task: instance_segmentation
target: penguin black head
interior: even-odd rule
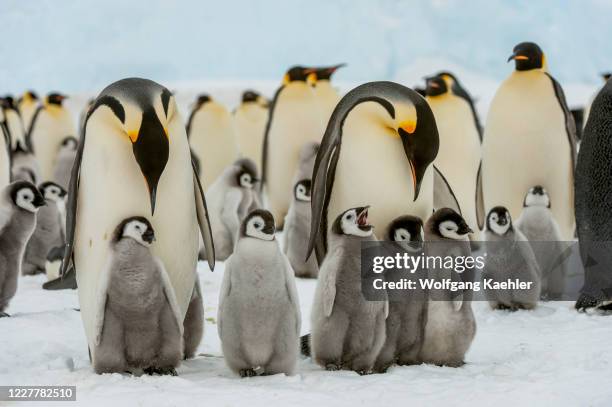
[[[194,105],[194,110],[198,109],[199,108],[203,105],[211,101],[213,99],[207,94],[199,94]]]
[[[601,75],[602,79],[606,82],[612,77],[612,72],[602,72]]]
[[[78,146],[78,141],[75,137],[71,136],[67,136],[62,140],[61,145],[61,149],[68,149],[66,150],[76,151]]]
[[[326,67],[319,67],[308,69],[308,73],[314,73],[317,81],[321,80],[325,80],[329,81],[334,73],[340,68],[346,66],[345,62],[337,65]]]
[[[297,201],[302,202],[311,202],[311,179],[302,179],[295,184],[294,189],[294,197]]]
[[[500,206],[496,206],[490,210],[487,216],[487,220],[486,225],[487,230],[499,236],[503,236],[509,231],[513,230],[512,222],[511,217],[509,212],[506,207]]]
[[[240,233],[241,237],[248,237],[267,241],[271,241],[275,239],[274,232],[275,234],[275,224],[273,216],[269,211],[261,209],[256,209],[249,213],[241,225],[241,231]]]
[[[283,79],[283,84],[288,84],[292,82],[305,82],[309,84],[313,84],[316,80],[316,75],[311,69],[301,66],[292,66],[286,73]]]
[[[59,185],[54,182],[48,181],[41,183],[38,187],[39,191],[40,191],[44,198],[55,202],[61,200],[65,197],[67,193],[65,189]]]
[[[46,205],[45,199],[37,188],[32,183],[25,181],[17,181],[8,186],[11,199],[14,205],[21,209],[35,214],[40,207]]]
[[[243,92],[242,97],[242,103],[255,102],[259,101],[260,95],[260,94],[255,91],[251,90],[247,90]]]
[[[253,161],[247,158],[243,158],[236,161],[235,165],[238,169],[236,176],[236,185],[242,188],[252,189],[254,184],[258,182],[256,165]]]
[[[545,188],[539,185],[538,185],[529,189],[528,193],[526,195],[524,200],[523,207],[527,207],[538,206],[544,207],[551,208],[550,198]]]
[[[421,219],[415,216],[406,215],[397,218],[392,221],[387,229],[387,240],[398,242],[402,241],[413,242],[423,242],[423,223]]]
[[[134,216],[125,219],[117,226],[114,232],[112,242],[116,243],[125,238],[130,238],[134,240],[138,243],[146,247],[150,246],[156,239],[153,228],[149,220],[141,216]]]
[[[544,53],[538,45],[532,42],[522,42],[515,46],[512,54],[507,61],[515,60],[515,69],[518,71],[524,71],[536,69],[542,69],[545,65],[545,60]]]
[[[368,214],[369,206],[359,207],[348,209],[336,218],[331,228],[332,232],[338,235],[349,235],[361,237],[367,237],[373,235],[373,225],[368,223]]]
[[[426,78],[426,96],[437,96],[445,94],[450,91],[449,90],[447,83],[442,76],[439,75],[435,76]]]
[[[468,234],[473,232],[461,215],[452,209],[448,208],[443,208],[436,210],[427,222],[427,229],[439,238],[453,240],[464,240],[468,239]]]
[[[12,95],[7,95],[2,98],[1,99],[1,104],[4,109],[18,110],[16,105],[15,100]]]
[[[110,85],[101,92],[87,115],[86,122],[91,119],[93,115],[100,115],[100,120],[115,121],[117,132],[121,133],[131,142],[133,155],[142,172],[149,193],[152,216],[154,214],[158,184],[169,158],[169,140],[168,127],[174,118],[177,110],[173,97],[168,89],[152,81],[139,78],[128,78],[116,82]]]
[[[29,91],[26,91],[20,100],[24,100],[24,99],[32,101],[36,101],[38,100],[38,96],[37,93],[32,90],[27,90]]]
[[[59,93],[54,92],[47,95],[46,101],[48,105],[49,104],[54,105],[61,106],[63,102],[63,100],[67,98],[66,96]]]

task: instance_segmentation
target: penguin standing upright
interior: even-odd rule
[[[28,150],[32,151],[40,166],[41,176],[43,180],[49,180],[53,178],[53,169],[56,157],[62,142],[65,137],[76,134],[72,118],[67,109],[63,106],[63,102],[66,96],[56,93],[52,93],[47,96],[43,105],[38,107],[26,136],[26,141]]]
[[[468,103],[472,112],[473,117],[479,136],[480,141],[482,141],[482,133],[483,131],[479,116],[476,109],[474,101],[472,97],[457,78],[454,74],[448,71],[441,71],[436,74],[436,76],[441,77],[446,83],[447,87],[451,89],[453,94],[464,99],[466,103]]]
[[[231,117],[227,109],[222,105],[214,101],[207,95],[200,95],[193,108],[187,123],[187,134],[191,148],[200,165],[200,176],[204,189],[208,188],[226,168],[234,162],[238,156],[238,149]]]
[[[4,116],[11,140],[11,149],[14,150],[18,148],[18,146],[25,147],[25,132],[23,123],[17,107],[15,104],[14,100],[10,95],[0,100],[1,107],[4,111]]]
[[[259,169],[262,169],[261,165],[264,135],[268,116],[268,101],[258,93],[247,89],[242,95],[242,102],[233,113],[232,117],[235,130],[238,147],[241,155],[254,161]]]
[[[200,232],[203,238],[209,265],[214,268],[214,250],[203,191],[193,167],[185,128],[173,96],[168,89],[152,81],[138,78],[127,78],[111,84],[100,93],[88,114],[71,177],[67,207],[66,250],[62,266],[64,280],[72,262],[76,273],[81,314],[93,362],[96,363],[95,340],[96,305],[99,301],[99,281],[105,261],[109,256],[109,242],[117,225],[124,219],[135,214],[145,214],[156,232],[157,240],[151,246],[151,252],[161,260],[168,275],[176,297],[182,318],[186,315],[195,284]]]
[[[70,175],[78,147],[78,142],[76,138],[68,135],[62,142],[56,158],[53,173],[53,180],[67,190],[70,179]]]
[[[270,108],[270,112],[265,134],[262,166],[262,187],[267,194],[269,208],[281,228],[291,200],[293,184],[292,180],[298,163],[300,148],[309,141],[320,141],[324,131],[324,126],[319,101],[311,84],[314,80],[315,74],[309,72],[308,68],[296,66],[290,69],[285,75],[283,85],[277,90]]]
[[[7,185],[8,185],[11,179],[11,142],[3,111],[4,110],[0,109],[0,191]]]
[[[30,90],[24,93],[18,102],[18,107],[21,117],[24,129],[27,131],[30,128],[32,119],[36,111],[39,106],[39,99],[37,94],[34,91]]]
[[[309,254],[316,242],[317,257],[320,262],[325,252],[328,227],[345,208],[358,206],[360,202],[370,202],[377,211],[371,215],[371,224],[383,231],[395,218],[406,213],[426,219],[433,211],[433,171],[430,165],[436,157],[439,145],[438,133],[434,116],[426,101],[414,91],[393,82],[372,82],[357,87],[342,98],[331,117],[316,158],[313,174],[312,215]]]
[[[554,205],[552,212],[559,225],[563,239],[569,240],[573,238],[575,229],[573,193],[575,150],[575,126],[561,87],[555,79],[547,72],[544,54],[536,43],[525,42],[516,45],[508,61],[515,60],[515,70],[498,89],[489,109],[483,141],[483,158],[482,167],[484,206],[487,212],[495,206],[506,206],[513,218],[518,218],[522,207],[524,194],[534,185],[540,185],[547,189]]]
[[[338,65],[326,67],[319,67],[310,69],[309,71],[315,73],[316,81],[314,88],[315,95],[320,106],[323,123],[323,125],[326,125],[334,109],[341,98],[337,90],[332,86],[331,79],[332,75],[340,68],[345,66],[345,64],[338,64]]]
[[[445,176],[448,183],[452,189],[459,205],[461,214],[474,233],[470,235],[471,240],[479,240],[484,217],[481,195],[480,163],[481,157],[479,127],[469,101],[463,97],[455,94],[454,80],[447,74],[427,78],[426,99],[434,114],[440,138],[440,147],[434,164]],[[438,208],[443,206],[435,204]]]

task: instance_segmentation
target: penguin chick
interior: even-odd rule
[[[63,219],[64,198],[67,192],[58,184],[51,182],[45,182],[38,187],[47,204],[38,211],[36,219],[36,226],[34,231],[27,244],[23,260],[22,275],[32,275],[45,273],[46,262],[48,254],[54,248],[64,246]]]
[[[70,181],[72,167],[77,153],[78,146],[78,142],[76,138],[71,136],[68,136],[62,140],[60,147],[55,160],[53,175],[54,181],[65,189],[67,189]]]
[[[252,160],[245,158],[236,161],[222,173],[206,192],[211,227],[214,237],[215,255],[217,259],[223,261],[231,255],[237,238],[241,223],[248,213],[260,207],[257,191],[254,187],[259,180],[256,166]]]
[[[535,308],[540,295],[540,273],[535,256],[525,236],[517,229],[513,227],[510,214],[506,207],[498,206],[490,210],[487,216],[485,234],[485,251],[487,255],[482,275],[483,281],[490,280],[494,283],[518,279],[527,283],[532,282],[531,286],[528,290],[499,289],[495,290],[491,289],[485,290],[485,296],[492,309],[507,309],[511,310]]]
[[[293,373],[298,355],[298,344],[301,320],[299,302],[292,268],[280,248],[275,238],[275,225],[273,217],[269,211],[258,209],[250,213],[243,222],[234,252],[227,261],[219,301],[218,330],[226,363],[230,369],[244,377],[262,374]]]
[[[313,278],[317,278],[318,272],[318,266],[315,256],[308,256],[308,242],[310,230],[311,218],[311,179],[304,179],[297,182],[294,188],[293,195],[293,199],[290,205],[288,213],[285,219],[284,242],[284,252],[288,258],[297,277]]]
[[[150,247],[155,239],[155,234],[149,221],[145,217],[135,216],[123,220],[114,231],[110,245],[110,255],[101,278],[99,301],[97,305],[95,327],[95,347],[92,353],[94,371],[99,374],[104,373],[131,371],[141,369],[148,374],[165,374],[176,375],[175,368],[183,357],[183,326],[180,310],[168,276],[161,261],[152,255]]]
[[[453,291],[446,289],[431,289],[429,293],[429,298],[423,343],[420,355],[421,362],[453,367],[458,367],[464,364],[464,358],[475,336],[476,324],[471,305],[471,291]],[[436,211],[428,220],[425,226],[425,253],[428,258],[432,258],[452,256],[456,258],[470,256],[471,252],[468,234],[473,232],[463,218],[454,210],[447,208],[443,208]],[[428,278],[437,281],[447,280],[468,282],[473,280],[473,270],[467,269],[460,274],[453,269],[434,266],[428,270]]]
[[[0,317],[8,316],[5,311],[16,291],[18,278],[26,245],[35,228],[36,222],[36,214],[39,208],[45,204],[44,198],[33,184],[25,181],[17,181],[7,186],[2,190],[0,198]]]
[[[422,344],[427,312],[426,290],[415,289],[417,290],[402,290],[399,296],[389,294],[389,314],[386,320],[386,338],[385,343],[378,356],[375,366],[376,372],[384,372],[394,363],[401,365],[410,365],[420,363],[419,356]],[[401,251],[405,250],[412,256],[418,256],[422,252],[423,238],[423,221],[417,217],[406,215],[394,219],[387,229],[386,236],[387,240],[397,243]],[[417,270],[413,273],[406,270],[396,270],[389,276],[385,275],[385,282],[394,279],[406,278],[414,280],[420,277],[421,270]]]
[[[551,205],[550,198],[547,191],[541,186],[533,186],[526,194],[522,211],[516,222],[516,227],[528,240],[534,253],[541,275],[541,298],[549,300],[559,299],[563,296],[567,271],[565,262],[557,264],[558,260],[564,251],[564,247],[559,227],[550,209]]]
[[[373,227],[368,221],[368,207],[357,207],[345,211],[338,216],[333,223],[329,235],[329,249],[320,269],[311,316],[311,349],[315,362],[329,370],[347,369],[356,371],[360,374],[367,374],[372,372],[377,356],[385,341],[385,322],[388,312],[388,301],[369,301],[364,298],[361,289],[361,242],[377,240],[373,233]]]
[[[193,358],[204,334],[204,316],[203,301],[200,286],[199,276],[196,277],[194,288],[188,309],[183,322],[184,332],[184,359]]]

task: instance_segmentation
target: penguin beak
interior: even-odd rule
[[[32,203],[36,208],[41,207],[46,205],[46,202],[43,196],[39,194],[40,195],[36,195]]]
[[[509,62],[512,60],[529,60],[529,57],[521,55],[515,54],[514,53],[508,57],[507,62]]]
[[[412,120],[406,120],[408,121],[401,122],[398,131],[403,143],[411,169],[414,191],[414,200],[418,199],[419,192],[426,168],[427,167],[420,166],[415,157],[414,156],[414,137],[410,137],[416,131],[416,121]]]
[[[368,211],[370,206],[364,206],[366,207],[362,207],[356,208],[357,218],[357,224],[358,228],[362,230],[367,231],[371,230],[374,227],[368,223]]]
[[[153,229],[149,228],[143,233],[142,237],[143,241],[144,241],[150,244],[156,240]]]
[[[144,177],[149,191],[151,210],[151,217],[154,213],[156,204],[156,194],[159,181],[167,163],[169,156],[169,141],[164,127],[159,120],[153,108],[149,108],[143,112],[143,116],[140,129],[134,139],[134,132],[128,132],[133,148],[134,155]]]
[[[465,223],[464,223],[459,226],[458,231],[457,231],[459,235],[464,235],[469,233],[473,233],[473,230]]]

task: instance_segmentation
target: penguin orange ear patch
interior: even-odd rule
[[[400,123],[399,128],[400,128],[410,134],[414,133],[414,132],[416,128],[416,121],[411,120],[407,120]]]

